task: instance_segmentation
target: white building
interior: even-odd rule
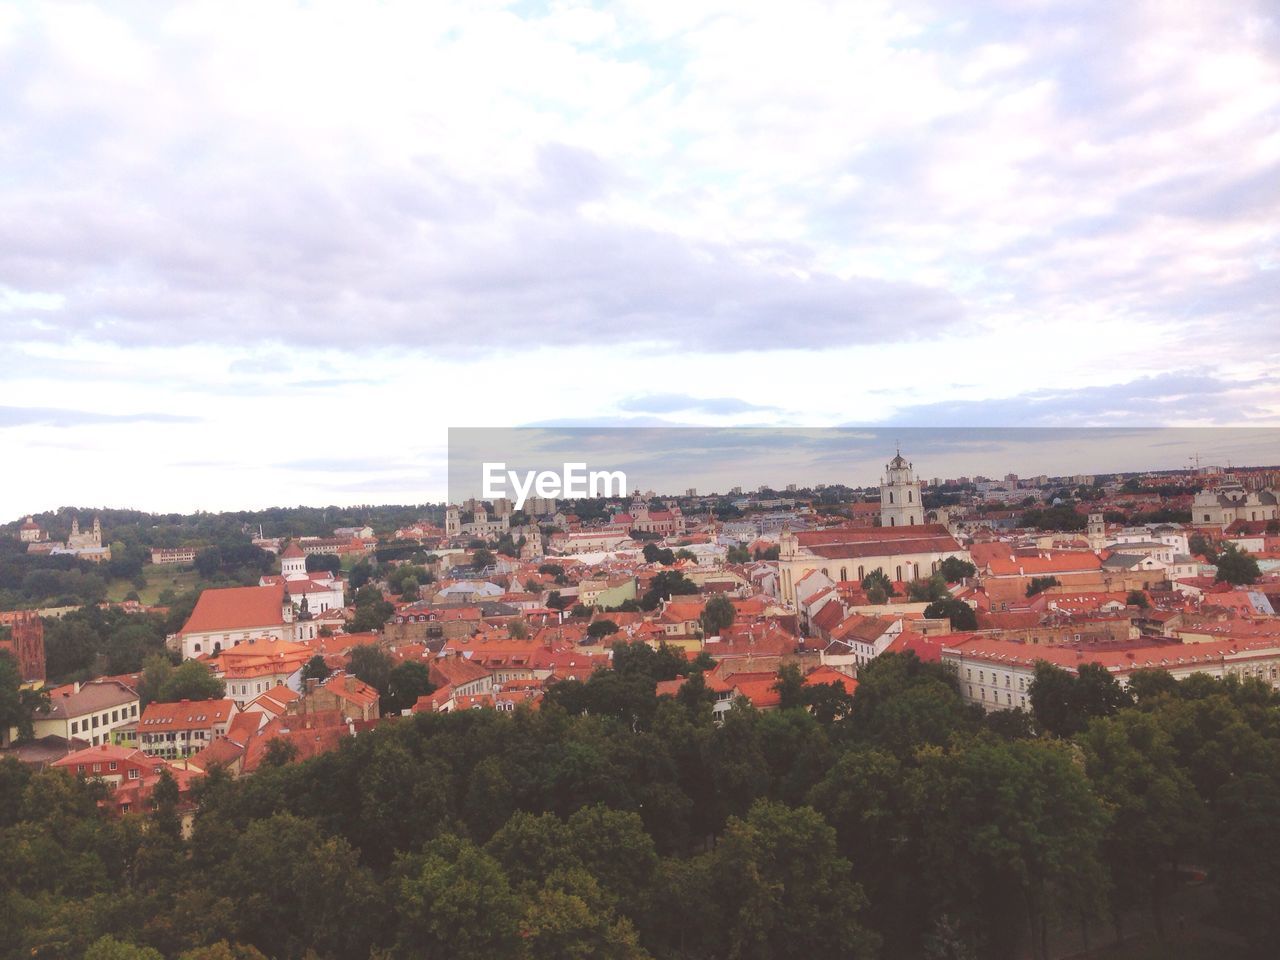
[[[921,500],[921,483],[914,478],[913,465],[904,459],[899,451],[887,465],[880,489],[881,495],[881,527],[917,525],[923,523],[923,506]]]
[[[1250,521],[1264,521],[1280,519],[1280,492],[1270,489],[1255,491],[1246,491],[1238,481],[1228,479],[1212,490],[1206,489],[1195,495],[1192,508],[1192,522],[1217,525],[1225,528],[1237,520]]]
[[[942,649],[942,661],[956,667],[962,698],[987,710],[1031,708],[1030,689],[1037,663],[1043,660],[1074,674],[1085,663],[1099,663],[1115,676],[1120,685],[1127,685],[1130,674],[1139,669],[1165,669],[1179,681],[1197,672],[1216,677],[1255,677],[1280,690],[1280,640],[1266,639],[1250,643],[1237,640],[1197,643],[1159,642],[1116,644],[1083,651],[1076,645],[1029,644],[989,637],[976,637]]]
[[[52,735],[67,739],[80,739],[94,746],[111,742],[111,734],[115,729],[136,721],[139,715],[140,701],[136,690],[121,681],[104,679],[81,683],[74,683],[52,689],[47,711],[37,710],[34,716],[34,735],[36,739]]]

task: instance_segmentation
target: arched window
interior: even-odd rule
[[[890,525],[892,526],[896,526],[896,518],[892,517],[890,517]]]
[[[900,582],[903,580],[902,574],[902,566],[898,565],[896,568],[896,580]]]
[[[913,491],[909,490],[908,491],[908,501],[909,503],[913,502]]]
[[[894,503],[894,495],[892,491],[890,491],[889,494],[889,503],[892,504]]]

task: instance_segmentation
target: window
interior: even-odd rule
[[[118,764],[115,760],[108,763],[108,770],[115,772],[118,768]]]
[[[78,731],[78,721],[72,721],[70,727],[70,731],[74,736]]]
[[[114,724],[114,722],[118,722],[119,718],[119,710],[113,710],[111,716],[111,720]]]

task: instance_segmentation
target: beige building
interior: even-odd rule
[[[875,569],[882,570],[891,581],[904,582],[931,576],[948,556],[969,561],[969,554],[943,526],[936,524],[918,524],[914,526],[861,528],[847,527],[798,532],[784,531],[780,538],[779,579],[781,600],[793,608],[796,600],[795,585],[807,574],[817,569],[833,581],[861,581]]]
[[[1280,492],[1273,489],[1246,491],[1239,482],[1230,479],[1211,490],[1206,489],[1195,495],[1192,508],[1192,522],[1196,524],[1207,524],[1225,527],[1238,520],[1249,521],[1280,520]]]
[[[104,679],[83,683],[74,683],[51,690],[48,711],[37,710],[34,716],[34,735],[36,739],[52,735],[67,739],[80,739],[93,746],[112,742],[111,732],[135,721],[139,718],[140,701],[136,690],[121,681]]]

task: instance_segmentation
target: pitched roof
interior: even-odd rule
[[[236,710],[235,702],[229,699],[191,701],[187,700],[170,703],[149,703],[143,712],[139,722],[139,730],[150,732],[150,728],[161,727],[166,730],[206,729],[216,724],[228,722]]]
[[[284,623],[283,608],[285,589],[283,582],[264,586],[206,589],[201,593],[191,614],[181,631],[182,634],[240,630],[278,626]]]
[[[129,685],[116,680],[104,681],[92,681],[81,685],[77,692],[73,683],[50,690],[48,712],[37,711],[36,719],[66,719],[137,701],[139,696]]]

